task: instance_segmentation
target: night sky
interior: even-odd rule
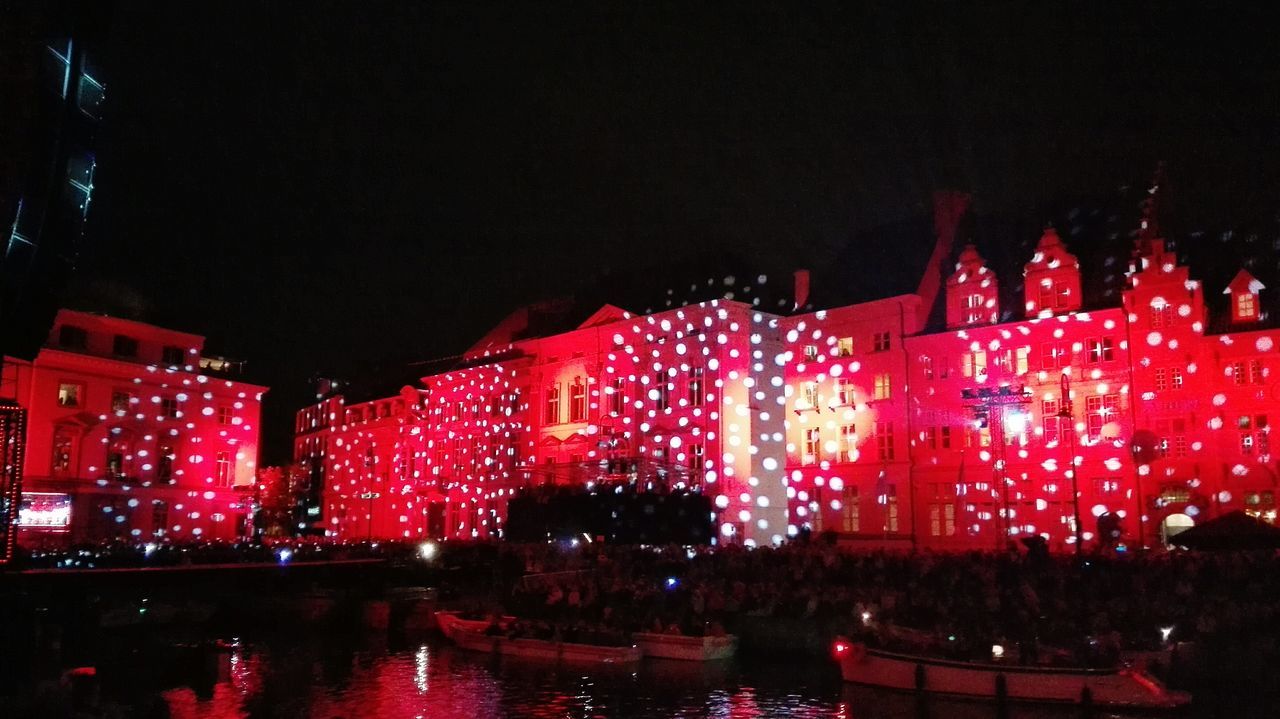
[[[1023,4],[957,3],[934,9],[774,3],[345,3],[118,3],[98,71],[109,88],[95,203],[74,294],[79,302],[210,336],[209,350],[249,360],[249,379],[268,385],[263,463],[288,461],[292,413],[311,396],[307,380],[318,371],[357,376],[372,366],[456,354],[519,303],[573,291],[603,270],[652,272],[655,289],[671,280],[663,265],[706,253],[732,252],[774,269],[819,265],[860,230],[924,213],[932,190],[949,186],[974,192],[978,212],[1035,219],[1044,207],[1146,181],[1157,159],[1167,159],[1180,226],[1218,226],[1277,209],[1280,61],[1266,12],[1177,14],[1154,3],[1104,11],[1028,10]]]

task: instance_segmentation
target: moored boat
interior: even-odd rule
[[[650,633],[634,633],[631,638],[643,651],[645,657],[693,661],[707,661],[731,658],[736,652],[738,641],[737,637],[732,635],[716,636],[691,636]]]
[[[494,636],[455,628],[453,640],[458,647],[472,651],[491,653],[505,657],[552,663],[557,662],[585,665],[626,665],[638,663],[644,654],[638,646],[606,646],[521,638],[515,639],[502,636]]]
[[[460,612],[442,610],[435,612],[436,623],[440,631],[447,639],[454,640],[456,631],[464,631],[478,633],[482,633],[491,625],[491,620],[487,619],[471,620],[463,618]],[[506,627],[515,621],[515,617],[503,616],[500,619],[500,625]]]
[[[1105,669],[1007,665],[957,661],[879,651],[845,640],[837,640],[834,650],[844,681],[872,686],[980,699],[1005,699],[1012,701],[1035,703],[1090,703],[1102,707],[1142,709],[1171,709],[1190,703],[1190,694],[1168,690],[1156,679],[1139,670],[1128,668]]]

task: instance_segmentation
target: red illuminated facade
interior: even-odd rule
[[[204,337],[111,317],[61,310],[45,345],[32,363],[5,358],[4,387],[28,412],[23,499],[19,514],[20,541],[31,545],[113,539],[144,541],[236,538],[247,533],[258,448],[260,401],[267,388],[231,379],[232,362],[202,356]]]
[[[517,312],[468,351],[456,369],[428,376],[395,396],[355,404],[334,393],[297,414],[295,457],[323,481],[323,528],[338,537],[447,538],[499,536],[507,497],[521,486],[551,482],[587,488],[622,474],[636,482],[693,487],[712,496],[723,541],[775,542],[805,530],[835,532],[841,541],[948,549],[995,548],[1007,537],[1043,536],[1058,551],[1075,540],[1073,491],[1078,491],[1080,533],[1088,546],[1100,542],[1099,527],[1114,523],[1118,543],[1157,545],[1166,535],[1226,511],[1241,510],[1275,520],[1276,467],[1268,438],[1279,392],[1273,378],[1279,334],[1263,310],[1263,285],[1243,270],[1227,287],[1204,287],[1146,223],[1135,242],[1112,306],[1087,301],[1080,262],[1054,230],[1046,230],[1016,277],[1000,275],[974,246],[953,247],[966,196],[939,197],[935,249],[915,292],[873,301],[781,316],[722,299],[638,317],[608,305],[571,331],[530,337],[528,310]],[[1203,292],[1226,292],[1228,312],[1211,318]],[[797,273],[796,305],[804,306],[809,274]]]

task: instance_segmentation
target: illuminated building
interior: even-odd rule
[[[46,343],[33,361],[5,358],[5,380],[28,413],[23,500],[19,515],[22,544],[110,539],[154,540],[229,539],[246,534],[258,451],[260,400],[266,388],[232,379],[237,365],[225,359],[202,356],[204,337],[117,318],[64,310],[58,313]]]
[[[468,351],[455,368],[426,375],[399,395],[349,404],[337,393],[299,413],[295,457],[312,462],[324,489],[323,525],[338,537],[487,537],[499,532],[506,497],[522,486],[552,482],[590,490],[618,473],[642,485],[690,486],[712,495],[723,540],[763,543],[804,532],[833,532],[839,541],[879,546],[992,549],[1011,539],[1042,536],[1055,551],[1069,549],[1076,535],[1074,490],[1085,544],[1158,545],[1164,536],[1209,516],[1238,508],[1274,520],[1276,479],[1268,416],[1277,399],[1275,339],[1263,283],[1237,265],[1215,288],[1196,280],[1157,232],[1153,198],[1123,259],[1046,229],[1022,258],[1009,257],[1008,246],[988,245],[1004,262],[989,263],[978,243],[957,241],[966,233],[967,196],[943,193],[937,198],[934,247],[911,289],[898,295],[813,309],[807,272],[796,273],[794,301],[774,315],[737,300],[707,301],[636,317],[608,304],[575,328],[527,337],[527,311],[517,312]],[[1205,292],[1225,293],[1226,311],[1210,311]],[[1221,275],[1221,259],[1204,266]]]

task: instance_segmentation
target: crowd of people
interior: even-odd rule
[[[947,554],[846,551],[821,543],[789,544],[778,548],[697,550],[678,547],[616,547],[585,543],[510,546],[503,549],[523,568],[523,579],[514,583],[504,610],[547,627],[571,627],[606,633],[649,631],[689,634],[736,630],[754,617],[802,620],[828,634],[844,634],[874,644],[914,644],[956,658],[990,658],[995,645],[1028,662],[1058,656],[1065,662],[1107,663],[1124,650],[1152,650],[1174,642],[1235,643],[1274,657],[1280,630],[1280,560],[1272,553],[1199,554],[1158,552],[1122,557],[1075,558],[1015,552]]]

